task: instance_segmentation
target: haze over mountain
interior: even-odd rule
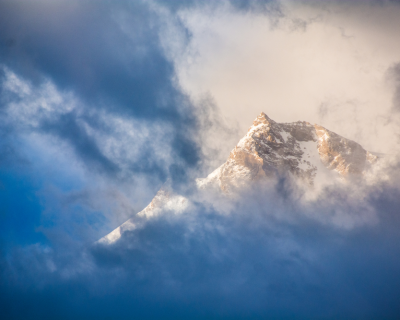
[[[231,197],[251,183],[287,175],[302,185],[312,189],[316,183],[323,183],[327,180],[356,178],[362,177],[378,160],[378,156],[366,150],[359,144],[327,129],[317,124],[313,125],[304,121],[300,121],[292,123],[277,123],[262,112],[253,122],[246,135],[242,138],[231,152],[227,161],[205,178],[196,180],[196,185],[199,191],[216,191]],[[190,200],[181,195],[175,194],[168,186],[163,186],[158,192],[147,207],[107,235],[99,240],[100,243],[111,244],[118,240],[124,232],[133,230],[143,225],[144,220],[159,215],[163,210],[172,211],[178,214],[190,206]]]

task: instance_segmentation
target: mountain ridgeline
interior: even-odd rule
[[[196,180],[196,184],[199,191],[220,190],[221,194],[229,195],[252,182],[267,180],[280,175],[289,175],[304,185],[313,188],[316,179],[325,179],[330,176],[336,176],[345,179],[352,177],[360,177],[372,167],[378,160],[378,156],[367,151],[359,144],[343,137],[321,126],[302,121],[291,123],[278,123],[268,117],[265,113],[261,113],[254,121],[246,134],[231,152],[226,162],[205,178]],[[109,244],[116,242],[124,232],[136,229],[147,219],[158,215],[164,210],[171,210],[178,213],[188,208],[190,201],[186,198],[171,191],[167,188],[162,187],[151,202],[146,208],[104,237],[99,240],[100,243]]]

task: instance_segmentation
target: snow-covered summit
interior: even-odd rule
[[[278,123],[269,118],[263,111],[254,121],[246,134],[231,152],[227,161],[206,178],[197,180],[198,186],[203,189],[213,184],[218,184],[223,191],[227,191],[233,187],[238,187],[251,181],[268,178],[276,174],[288,172],[299,179],[312,186],[317,174],[332,169],[344,177],[361,174],[372,164],[377,160],[376,156],[365,150],[357,143],[342,137],[318,125],[313,125],[307,122],[300,121],[292,123]]]
[[[295,179],[312,187],[317,179],[326,179],[327,175],[335,175],[345,178],[351,176],[360,176],[373,164],[377,161],[378,157],[365,150],[357,143],[328,130],[321,126],[301,121],[290,123],[277,123],[262,112],[254,121],[246,134],[231,152],[226,162],[205,178],[196,180],[199,190],[220,189],[222,193],[229,194],[232,189],[237,189],[254,181],[270,178],[280,174],[291,174]],[[179,213],[190,205],[189,200],[168,190],[168,187],[162,187],[149,205],[144,210],[98,241],[102,243],[109,244],[118,240],[125,231],[136,229],[143,219],[150,219],[166,210]]]

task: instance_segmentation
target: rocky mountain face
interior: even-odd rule
[[[321,126],[300,121],[292,123],[277,123],[268,117],[265,113],[261,113],[254,121],[248,132],[231,152],[227,161],[206,178],[197,180],[199,188],[206,188],[211,184],[218,184],[222,191],[228,191],[231,187],[236,187],[251,180],[264,179],[280,173],[289,172],[299,179],[312,186],[318,172],[328,169],[333,170],[344,177],[361,174],[377,161],[377,157],[364,149],[357,143],[342,137],[335,133],[328,130]]]
[[[344,178],[362,175],[377,161],[378,157],[367,151],[360,145],[320,126],[300,121],[292,123],[278,123],[269,118],[265,113],[261,113],[254,121],[247,133],[231,152],[226,162],[205,178],[196,180],[198,190],[219,189],[224,194],[229,194],[234,190],[258,180],[267,179],[283,174],[292,175],[297,180],[312,188],[318,176],[329,171]],[[172,193],[166,188],[161,188],[152,201],[145,209],[106,236],[98,241],[102,243],[109,244],[118,240],[123,232],[137,228],[144,218],[150,218],[159,214],[164,210],[183,211],[190,205],[189,199]]]

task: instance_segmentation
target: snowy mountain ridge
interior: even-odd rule
[[[292,175],[296,180],[312,188],[318,179],[330,179],[335,176],[345,178],[362,175],[372,167],[378,160],[378,156],[367,151],[359,144],[343,137],[319,125],[301,121],[290,123],[277,123],[262,112],[254,121],[247,133],[231,152],[226,162],[205,178],[195,180],[198,190],[218,189],[224,194],[228,195],[253,181],[263,180],[282,174]],[[184,197],[173,193],[166,188],[161,188],[151,202],[146,208],[98,241],[101,243],[110,244],[118,240],[124,232],[136,229],[147,219],[158,215],[164,210],[170,210],[178,213],[190,206],[190,201]]]

